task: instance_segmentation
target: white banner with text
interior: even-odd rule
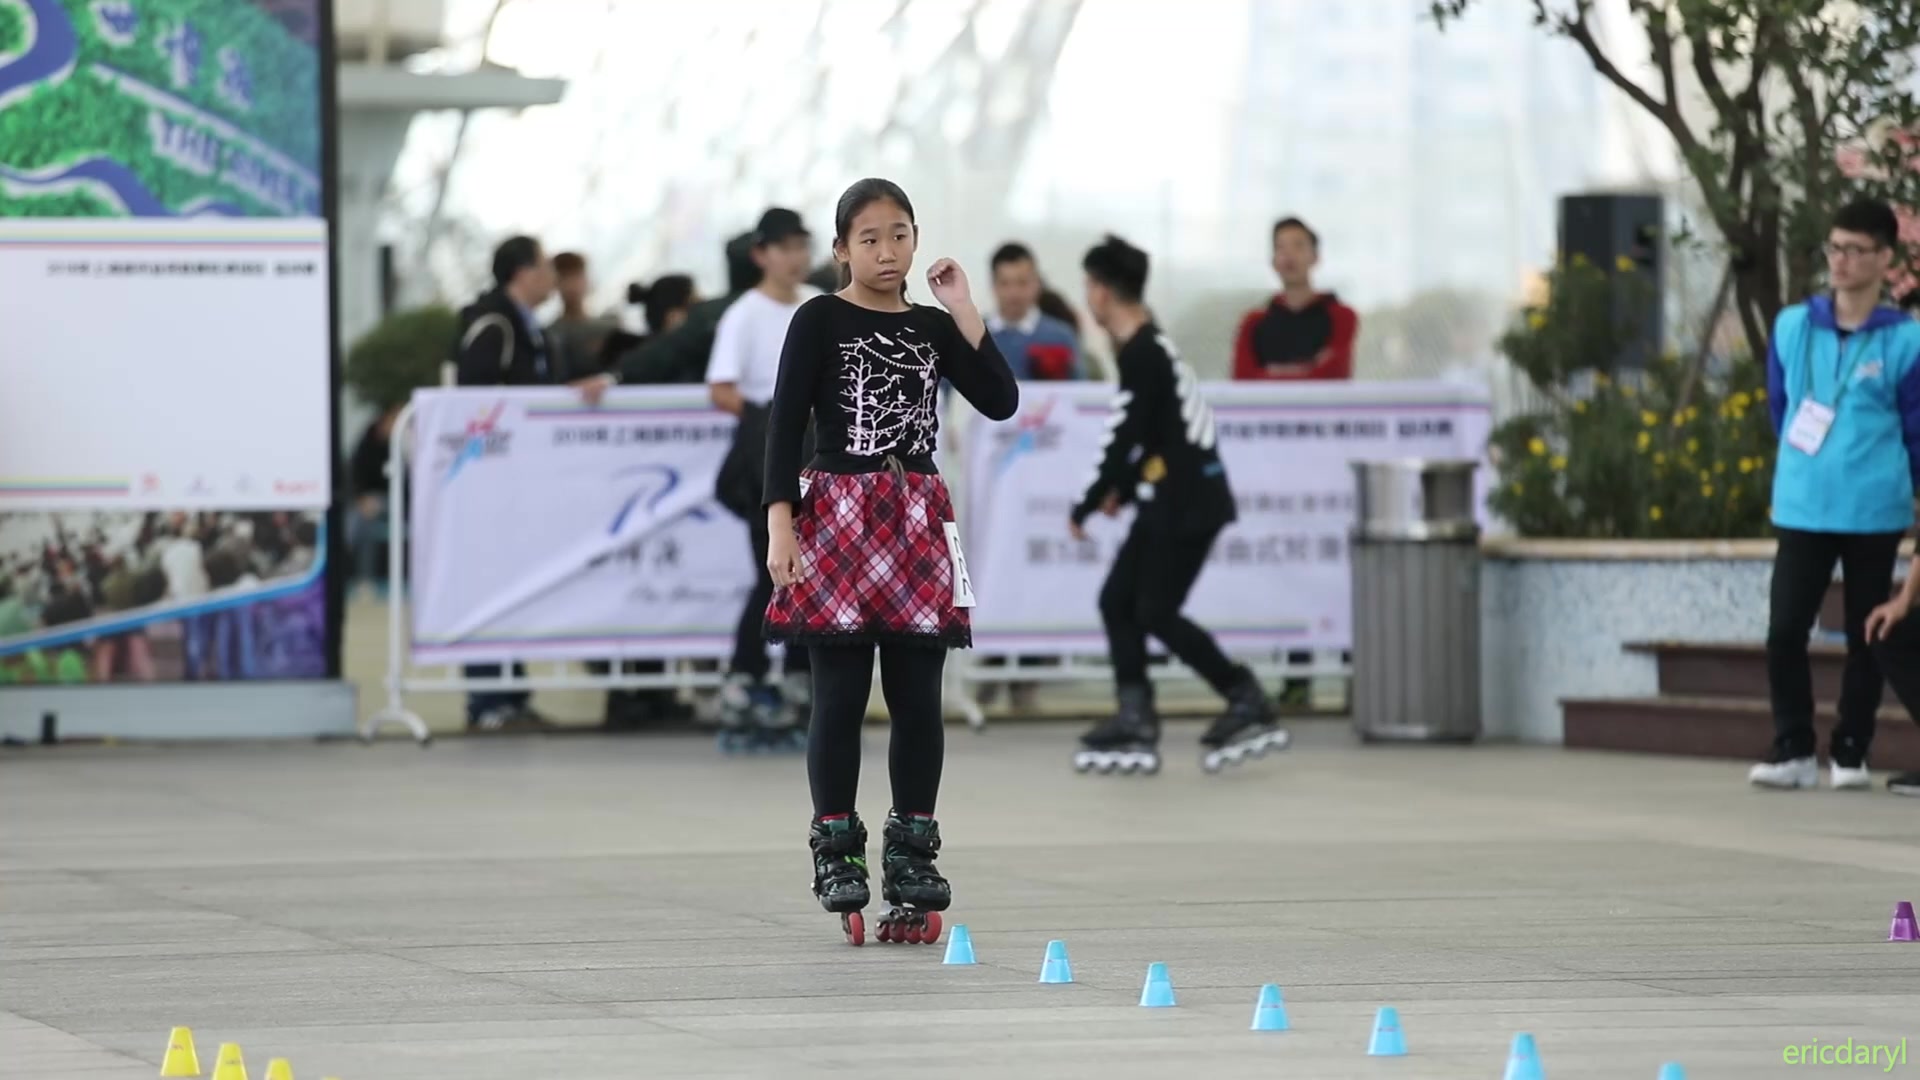
[[[565,389],[434,389],[416,393],[410,514],[413,659],[426,665],[504,660],[725,657],[754,573],[747,527],[714,501],[715,480],[732,441],[734,420],[709,408],[703,387],[620,389],[594,409]],[[1223,384],[1206,385],[1240,518],[1218,540],[1186,610],[1237,655],[1350,647],[1348,536],[1354,517],[1353,460],[1483,459],[1491,420],[1483,388],[1443,383]],[[1068,536],[1067,515],[1091,472],[1108,417],[1111,386],[1028,382],[1018,416],[997,425],[973,417],[948,427],[944,460],[961,468],[953,482],[978,606],[972,612],[977,650],[1036,656],[1105,653],[1096,598],[1130,516],[1092,518],[1084,544]]]
[[[590,408],[569,389],[429,390],[416,392],[411,497],[412,657],[424,665],[502,660],[721,657],[731,654],[733,628],[753,583],[753,555],[746,525],[714,502],[715,479],[733,439],[734,419],[711,408],[703,387],[617,391]]]
[[[1221,383],[1204,385],[1204,396],[1215,413],[1220,453],[1238,504],[1238,520],[1219,537],[1185,611],[1213,633],[1230,654],[1263,655],[1278,651],[1351,647],[1350,578],[1346,546],[1356,511],[1352,462],[1409,459],[1483,460],[1492,420],[1484,388],[1447,383],[1353,383]],[[1033,656],[1103,654],[1106,646],[1097,611],[1098,594],[1132,517],[1128,509],[1113,520],[1097,514],[1087,523],[1085,543],[1069,537],[1068,514],[1091,477],[1110,416],[1111,387],[1091,384],[1024,383],[1019,414],[1001,424],[973,423],[968,431],[966,522],[969,561],[979,602],[973,617],[977,650]],[[1477,504],[1484,507],[1484,469]]]

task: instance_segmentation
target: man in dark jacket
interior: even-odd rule
[[[554,268],[536,239],[518,235],[503,242],[494,252],[492,270],[495,285],[461,312],[454,352],[458,386],[548,386],[561,381],[556,360],[533,312],[555,292]],[[485,730],[545,728],[550,723],[531,707],[528,691],[488,691],[469,694],[466,717],[470,729]],[[572,381],[589,404],[597,404],[605,391],[619,380],[613,373]],[[498,678],[503,672],[500,664],[466,665],[464,674],[473,678]],[[515,677],[525,676],[524,666],[514,665]]]

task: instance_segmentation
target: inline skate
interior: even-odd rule
[[[863,910],[870,901],[869,875],[866,856],[867,831],[857,814],[816,818],[811,825],[809,843],[813,856],[814,869],[813,892],[826,911],[840,915],[842,928],[849,943],[858,947],[866,941]]]
[[[883,943],[933,944],[939,940],[942,929],[941,913],[951,905],[951,884],[932,866],[941,845],[937,821],[929,815],[907,814],[891,811],[884,827],[882,893],[887,906],[881,916],[875,936]]]
[[[1271,750],[1285,749],[1290,744],[1290,732],[1278,725],[1276,712],[1252,672],[1243,672],[1242,677],[1228,693],[1228,708],[1201,737],[1203,770],[1215,774],[1229,764],[1236,765],[1251,757],[1262,757]]]
[[[1160,770],[1161,762],[1158,746],[1160,726],[1150,685],[1119,687],[1116,714],[1082,736],[1082,748],[1074,754],[1075,771],[1154,775]]]

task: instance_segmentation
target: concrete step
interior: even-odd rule
[[[1704,696],[1664,696],[1652,698],[1563,700],[1566,747],[1756,761],[1769,745],[1773,731],[1770,707],[1764,698],[1740,699]],[[1869,764],[1873,769],[1899,771],[1920,770],[1920,729],[1900,707],[1882,708]],[[1831,706],[1821,706],[1814,720],[1823,753],[1836,717]]]

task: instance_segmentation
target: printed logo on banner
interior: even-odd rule
[[[637,506],[651,514],[681,483],[679,471],[667,465],[644,465],[622,470],[614,474],[616,479],[632,485],[630,492],[619,508],[608,528],[608,536],[618,536]],[[695,510],[693,516],[703,516],[702,511]]]
[[[510,449],[512,432],[500,429],[499,422],[506,408],[504,400],[477,413],[467,423],[463,433],[441,436],[441,448],[452,456],[442,481],[443,486],[450,483],[469,463],[505,455]]]
[[[996,449],[994,471],[996,477],[1003,475],[1017,460],[1029,453],[1057,448],[1061,437],[1061,428],[1049,421],[1058,399],[1049,396],[1037,407],[1025,410],[1010,424],[1004,424],[992,429]]]

